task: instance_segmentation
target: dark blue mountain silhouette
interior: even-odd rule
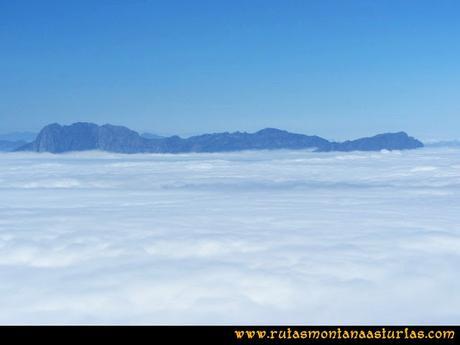
[[[99,150],[122,153],[175,153],[198,152],[222,152],[248,150],[301,149],[310,149],[323,152],[332,151],[372,151],[385,149],[392,150],[412,149],[423,147],[422,143],[403,132],[382,134],[372,137],[348,141],[342,143],[332,142],[320,137],[293,133],[273,128],[267,128],[254,133],[239,132],[206,134],[184,138],[177,136],[149,139],[141,136],[136,132],[125,127],[106,124],[101,126],[91,123],[80,123],[67,126],[52,124],[43,128],[34,141],[19,148],[18,151],[30,151],[59,153],[72,151]]]

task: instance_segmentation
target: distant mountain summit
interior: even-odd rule
[[[138,133],[122,126],[114,126],[108,124],[101,126],[91,123],[85,123],[79,122],[68,126],[64,126],[54,123],[43,128],[33,142],[23,146],[18,150],[28,151],[60,153],[72,151],[98,150],[127,153],[148,152],[147,148],[149,140],[141,137]]]
[[[389,133],[381,134],[371,137],[362,138],[350,141],[346,141],[341,143],[334,143],[331,150],[334,151],[377,151],[385,149],[388,150],[414,149],[419,148],[424,146],[423,143],[412,137],[408,136],[408,134],[404,132],[399,132],[395,133]]]
[[[52,124],[43,128],[34,141],[19,148],[18,151],[28,151],[60,153],[74,151],[97,150],[122,153],[175,153],[198,152],[223,152],[247,150],[302,149],[311,149],[322,152],[333,151],[373,151],[385,149],[392,150],[414,149],[424,146],[421,142],[403,132],[395,133],[380,134],[373,137],[359,139],[340,143],[332,142],[320,137],[297,134],[274,128],[266,128],[254,133],[241,132],[204,134],[187,138],[182,138],[178,136],[153,138],[147,138],[128,128],[108,124],[101,126],[91,123],[78,122],[68,126],[62,126],[58,124]]]
[[[27,143],[33,141],[36,137],[38,135],[31,132],[13,132],[5,134],[0,134],[0,151],[7,151],[5,152],[13,151],[21,147]]]
[[[13,151],[21,147],[27,143],[24,141],[14,141],[0,140],[0,152],[3,151],[10,152],[8,151]]]

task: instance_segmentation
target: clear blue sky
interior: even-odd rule
[[[460,138],[460,1],[434,0],[357,1],[301,0],[208,0],[161,1],[147,0],[92,0],[40,1],[0,0],[0,132],[38,129],[50,122],[69,123],[77,121],[120,124],[136,129],[165,134],[177,133],[184,135],[212,131],[255,130],[265,127],[275,127],[337,139],[348,138],[388,131],[404,130],[423,139]]]

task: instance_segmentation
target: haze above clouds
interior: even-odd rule
[[[406,152],[350,153],[317,153],[302,151],[251,152],[217,154],[145,155],[122,155],[94,152],[61,155],[18,153],[0,155],[0,323],[109,323],[181,324],[276,323],[320,324],[331,323],[363,324],[374,323],[458,323],[460,319],[460,279],[458,275],[460,264],[460,151],[456,149],[422,149]]]

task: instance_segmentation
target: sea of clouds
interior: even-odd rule
[[[0,323],[5,324],[247,324],[297,324],[442,323],[459,324],[460,318],[460,149],[421,149],[401,152],[345,153],[316,153],[304,151],[266,151],[217,154],[121,155],[97,152],[62,154],[0,153]]]

